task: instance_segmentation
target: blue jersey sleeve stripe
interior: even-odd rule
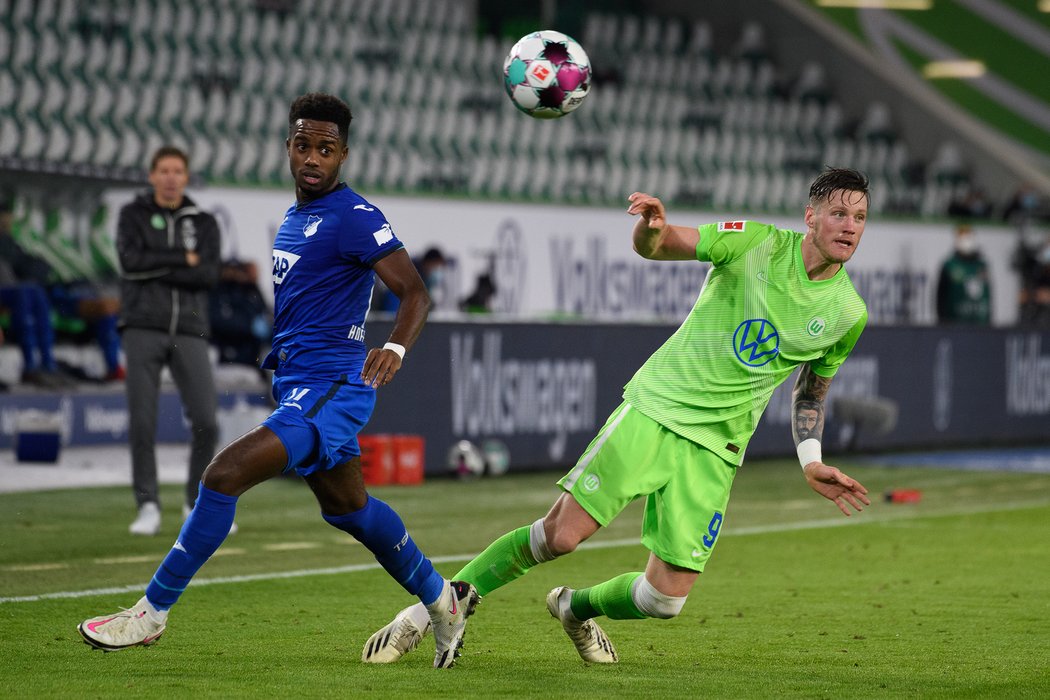
[[[370,267],[374,267],[378,262],[396,251],[404,249],[404,244],[399,242],[396,246],[380,250],[375,256],[363,261]]]

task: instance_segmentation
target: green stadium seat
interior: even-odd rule
[[[91,216],[86,240],[90,261],[94,271],[94,277],[99,280],[114,280],[118,278],[120,273],[119,259],[117,253],[115,242],[108,230],[108,211],[105,205],[100,205]]]
[[[104,80],[104,73],[108,63],[109,49],[106,39],[100,34],[96,34],[86,40],[84,46],[84,58],[81,66],[77,72],[87,81],[92,82]]]
[[[145,41],[133,41],[130,47],[126,70],[126,81],[133,85],[137,85],[147,81],[151,65],[154,59],[154,52],[152,47]]]
[[[87,119],[93,127],[109,121],[116,98],[115,85],[104,81],[96,81],[94,85],[93,93],[87,108]]]
[[[29,161],[35,161],[42,158],[47,144],[47,133],[35,115],[26,115],[20,119],[20,141],[17,154],[19,158]]]
[[[820,64],[806,64],[786,99],[772,94],[782,84],[776,65],[765,59],[761,24],[743,28],[735,55],[716,54],[709,23],[583,12],[582,40],[596,66],[623,65],[624,75],[597,83],[585,106],[570,119],[549,123],[523,118],[496,88],[508,39],[474,35],[469,5],[451,0],[303,0],[286,13],[261,10],[246,0],[215,3],[145,0],[108,9],[64,0],[14,0],[0,22],[0,54],[9,66],[0,73],[0,109],[19,118],[0,124],[0,153],[42,153],[48,160],[66,150],[71,162],[139,168],[153,146],[172,141],[188,145],[201,174],[224,181],[278,183],[286,180],[282,130],[289,94],[316,89],[332,90],[349,101],[355,112],[352,149],[371,140],[384,145],[362,157],[383,165],[375,177],[381,188],[454,188],[462,180],[467,191],[535,198],[541,189],[557,200],[563,192],[577,201],[619,200],[627,181],[658,166],[653,181],[671,196],[709,204],[719,185],[704,174],[721,167],[749,170],[758,190],[751,198],[775,209],[791,201],[794,172],[810,175],[823,158],[843,159],[895,182],[909,165],[907,146],[872,137],[869,125],[846,135],[842,108],[830,98]],[[85,17],[89,23],[127,22],[117,36],[83,33]],[[527,173],[540,171],[554,185],[539,187]],[[584,188],[573,179],[582,172],[599,180]],[[620,60],[624,44],[641,49],[631,60]],[[943,196],[935,191],[915,206],[929,207]],[[475,159],[468,178],[455,165]],[[758,35],[757,51],[745,47],[747,35]],[[569,167],[540,164],[567,158]],[[600,133],[602,149],[587,138]]]
[[[101,121],[95,125],[95,142],[94,149],[90,162],[94,165],[107,167],[114,165],[120,147],[120,143],[116,134],[111,127]]]
[[[35,0],[13,0],[9,3],[10,11],[9,18],[10,26],[15,27],[26,27],[31,25],[36,9],[36,4]]]
[[[68,128],[59,119],[52,119],[47,122],[46,133],[46,144],[42,156],[43,160],[53,163],[62,163],[67,161],[72,141],[72,136]]]
[[[264,144],[249,133],[240,143],[233,162],[230,175],[233,180],[239,182],[252,182],[258,180],[257,165],[260,161]]]
[[[231,43],[231,47],[239,56],[246,57],[251,54],[262,55],[259,49],[260,13],[250,10],[238,13],[237,18],[239,25]]]
[[[42,243],[51,250],[55,257],[61,260],[65,269],[69,271],[74,280],[96,281],[95,271],[84,251],[80,248],[78,239],[72,227],[73,216],[71,212],[58,207],[47,209],[44,218],[44,227],[42,233]]]
[[[237,153],[239,143],[234,142],[231,138],[215,138],[214,151],[209,172],[209,177],[216,180],[222,181],[226,181],[230,180]]]
[[[9,114],[13,112],[16,104],[18,92],[18,88],[14,78],[10,72],[6,70],[0,70],[0,114]]]
[[[120,145],[115,158],[114,165],[124,168],[141,168],[150,155],[144,152],[144,143],[142,137],[133,128],[125,127],[118,130]]]
[[[64,260],[44,241],[43,233],[44,225],[44,215],[40,210],[23,202],[17,202],[15,214],[11,232],[14,239],[23,250],[44,260],[51,267],[53,278],[49,281],[68,283],[79,280],[76,272],[68,266]]]
[[[14,117],[9,114],[0,113],[0,158],[7,158],[14,157],[17,153],[21,135],[18,123]]]
[[[77,164],[82,164],[90,162],[90,157],[94,150],[94,135],[84,120],[76,120],[72,126],[71,143],[67,157],[70,162]]]

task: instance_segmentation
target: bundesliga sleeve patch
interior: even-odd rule
[[[376,231],[372,234],[378,245],[382,245],[393,238],[393,233],[390,224],[388,223],[383,225],[380,229]]]
[[[717,230],[721,232],[724,231],[745,231],[745,221],[724,221],[718,223]]]

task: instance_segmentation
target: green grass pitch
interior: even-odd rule
[[[321,521],[309,490],[293,479],[263,484],[240,499],[240,533],[226,542],[171,613],[167,633],[155,646],[105,654],[83,645],[75,629],[80,620],[131,605],[178,532],[179,487],[165,487],[165,526],[158,538],[131,538],[125,531],[133,509],[127,487],[0,495],[0,697],[447,697],[704,697],[708,698],[975,697],[1050,697],[1050,475],[997,474],[850,464],[847,469],[877,494],[888,488],[921,488],[924,500],[917,504],[877,503],[849,520],[806,487],[796,463],[756,460],[742,467],[715,555],[678,619],[602,622],[622,657],[614,667],[584,665],[544,606],[545,593],[555,585],[585,586],[643,566],[648,553],[637,543],[641,510],[637,502],[575,555],[535,568],[528,576],[485,598],[471,621],[461,661],[451,671],[432,670],[432,639],[397,665],[361,665],[360,649],[369,635],[412,599],[379,570],[367,551]],[[557,494],[554,474],[532,474],[462,483],[436,479],[424,486],[374,489],[403,515],[414,537],[446,576],[500,534],[540,517]]]

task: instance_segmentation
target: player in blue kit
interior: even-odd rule
[[[444,580],[418,548],[391,507],[367,494],[362,477],[357,435],[372,414],[376,389],[392,381],[424,325],[431,299],[409,256],[380,211],[338,179],[348,153],[347,138],[352,115],[348,106],[332,95],[310,93],[295,100],[290,109],[287,149],[298,200],[288,211],[273,243],[275,306],[273,348],[262,365],[274,370],[273,391],[279,407],[258,427],[235,440],[217,454],[204,473],[195,507],[138,603],[128,610],[86,620],[77,627],[87,644],[109,651],[154,643],[165,630],[168,613],[199,568],[220,546],[232,526],[237,498],[254,485],[293,469],[308,483],[319,503],[323,519],[362,542],[391,576],[426,607],[436,640],[435,667],[451,667],[462,643],[466,622],[479,599],[472,585]],[[364,322],[376,274],[401,301],[388,342],[381,348],[366,348]]]

